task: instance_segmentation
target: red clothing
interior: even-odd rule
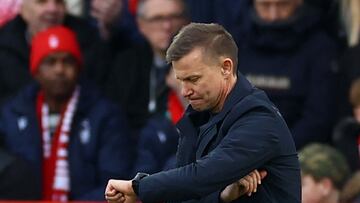
[[[174,125],[175,124],[180,120],[180,119],[183,115],[184,111],[184,108],[180,100],[174,91],[170,91],[168,97],[168,111],[170,115],[170,118]]]
[[[0,27],[13,18],[14,18],[19,11],[22,0],[2,0],[0,6]]]

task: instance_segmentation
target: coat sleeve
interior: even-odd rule
[[[139,197],[145,203],[151,202],[172,201],[180,201],[194,199],[200,200],[209,195],[215,197],[214,193],[244,176],[253,170],[261,167],[275,155],[279,141],[279,137],[277,129],[282,127],[278,118],[270,110],[260,107],[249,111],[245,114],[230,127],[228,132],[216,148],[207,155],[190,164],[174,169],[152,175],[141,180],[139,187]]]

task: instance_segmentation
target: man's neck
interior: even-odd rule
[[[69,98],[65,98],[61,99],[48,96],[45,93],[44,97],[44,101],[49,107],[49,111],[52,113],[61,113],[61,112],[63,108],[66,104]]]

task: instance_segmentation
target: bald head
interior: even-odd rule
[[[44,30],[51,26],[62,24],[64,19],[66,10],[65,8],[65,4],[64,0],[24,0],[20,10],[20,14],[25,21],[27,25],[29,31],[31,35],[34,35],[40,31]]]
[[[140,31],[149,42],[154,52],[165,56],[165,52],[169,45],[173,37],[180,29],[183,26],[188,23],[184,2],[181,0],[144,0],[139,2],[137,14],[137,20],[138,26]]]

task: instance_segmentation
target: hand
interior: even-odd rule
[[[221,193],[220,197],[223,202],[230,202],[236,199],[245,194],[249,196],[253,193],[257,192],[257,186],[261,184],[261,180],[267,175],[267,171],[263,171],[257,172],[259,171],[255,170],[250,173],[244,177],[237,181],[227,186]]]
[[[115,180],[111,179],[110,181],[109,179],[107,186],[106,185],[105,196],[106,200],[110,203],[135,203],[137,198],[136,194],[135,193],[132,188],[132,183],[131,181],[119,180]]]

